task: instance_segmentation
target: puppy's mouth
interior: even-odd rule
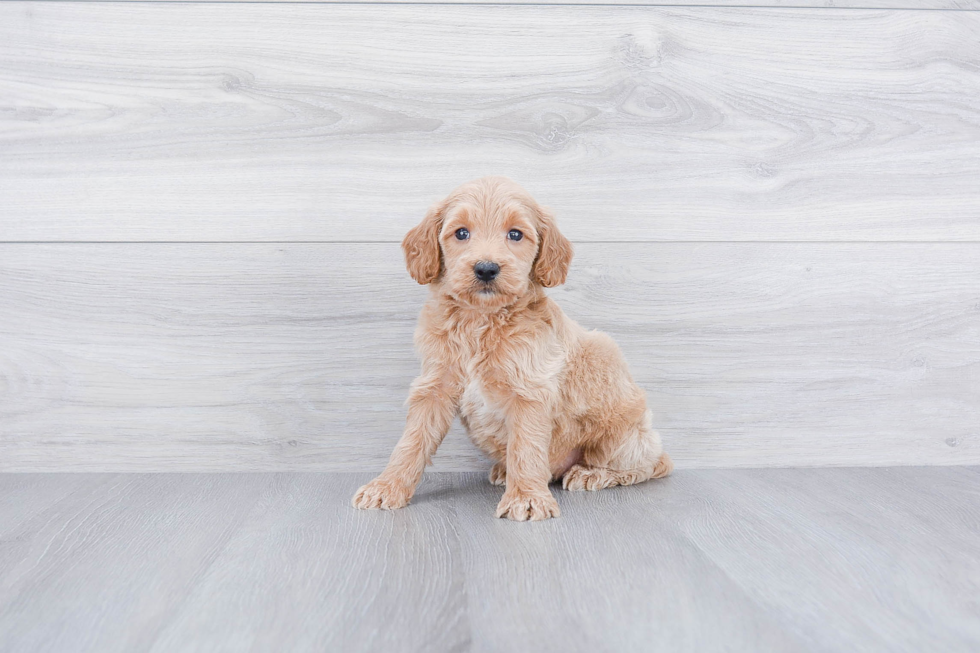
[[[485,296],[496,294],[498,291],[496,280],[481,281],[476,281],[474,290],[475,294]]]

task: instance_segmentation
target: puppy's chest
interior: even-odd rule
[[[562,367],[561,351],[551,333],[543,329],[497,329],[490,327],[456,330],[461,337],[455,340],[453,350],[462,379],[463,391],[459,406],[464,425],[478,445],[487,440],[505,441],[507,409],[514,397],[515,387],[534,388],[542,392],[555,391],[558,377]]]
[[[460,402],[460,413],[462,421],[470,436],[480,448],[485,448],[485,441],[492,440],[500,444],[505,443],[507,438],[506,421],[506,413],[504,409],[496,398],[489,397],[479,379],[474,378],[468,380]]]
[[[475,340],[463,348],[461,359],[463,375],[464,391],[460,401],[460,411],[464,424],[476,440],[491,438],[499,440],[506,439],[506,431],[505,426],[506,414],[504,406],[507,400],[507,384],[499,368],[500,360],[492,361],[493,353],[478,347]]]

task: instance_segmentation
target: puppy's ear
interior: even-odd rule
[[[421,222],[407,233],[402,242],[402,247],[409,273],[418,283],[424,285],[436,280],[441,273],[442,259],[439,241],[439,235],[444,217],[443,213],[447,204],[443,201],[432,206]]]
[[[532,270],[533,279],[545,287],[552,287],[560,285],[565,282],[573,254],[572,244],[558,230],[552,213],[547,208],[540,208],[539,213],[539,225],[538,229],[539,245],[539,251]]]

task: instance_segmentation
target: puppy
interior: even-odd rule
[[[430,285],[431,294],[420,315],[414,341],[422,361],[422,374],[411,384],[406,428],[381,476],[359,489],[352,502],[357,509],[396,509],[408,505],[422,474],[457,414],[474,443],[494,460],[489,481],[506,488],[495,515],[518,521],[547,519],[561,514],[547,484],[560,478],[565,490],[594,490],[667,476],[674,467],[652,426],[644,392],[634,384],[618,346],[604,333],[586,330],[565,315],[542,289],[564,284],[573,253],[571,243],[558,231],[553,216],[517,184],[504,177],[485,177],[461,186],[431,208],[423,220],[406,235],[402,244],[409,273],[418,283]]]

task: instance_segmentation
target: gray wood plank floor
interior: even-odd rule
[[[429,473],[408,509],[391,513],[353,511],[347,502],[367,474],[0,474],[0,651],[26,651],[413,651],[976,651],[980,642],[980,472],[977,467],[682,471],[663,481],[593,493],[556,492],[564,516],[544,523],[516,524],[492,518],[501,489],[490,486],[483,474]]]

